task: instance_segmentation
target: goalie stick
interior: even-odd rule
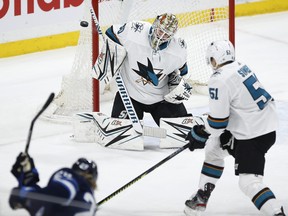
[[[169,160],[178,154],[183,151],[187,148],[188,148],[189,144],[188,142],[187,144],[186,144],[159,162],[132,180],[117,190],[108,196],[97,203],[98,207],[99,206],[106,202],[121,192],[126,189],[130,186],[135,183],[142,178],[153,171],[154,170]]]
[[[143,128],[140,122],[131,100],[129,96],[122,78],[120,74],[119,70],[115,72],[116,74],[116,81],[119,93],[120,93],[121,98],[126,110],[129,117],[131,121],[133,127],[136,132],[140,134],[143,134]],[[97,31],[99,35],[102,39],[105,45],[105,39],[98,20],[92,5],[90,5],[90,11],[91,15],[96,27]]]
[[[37,114],[33,119],[30,126],[28,136],[27,142],[25,148],[25,153],[28,154],[28,151],[31,139],[33,129],[34,125],[35,122],[38,118],[46,109],[50,104],[54,98],[55,94],[53,93],[51,93],[48,98],[44,105],[43,106]]]

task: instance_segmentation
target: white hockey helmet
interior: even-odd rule
[[[161,45],[165,43],[168,45],[168,44],[178,30],[178,21],[177,17],[173,14],[169,13],[163,13],[165,14],[158,15],[154,21],[151,29],[149,35],[151,47],[155,50],[159,50]]]
[[[235,61],[235,52],[233,44],[228,40],[223,40],[219,41],[215,41],[210,44],[207,49],[206,54],[206,58],[207,64],[211,66],[214,70],[218,68],[218,66],[223,64],[227,62],[231,62]],[[211,61],[213,57],[213,60],[214,59],[216,64],[212,65]]]

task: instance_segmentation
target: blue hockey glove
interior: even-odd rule
[[[189,147],[190,151],[194,151],[196,149],[203,149],[205,146],[205,144],[211,134],[206,131],[204,125],[195,125],[188,134],[186,138],[186,140],[189,140]]]
[[[37,170],[35,167],[33,159],[28,155],[22,152],[17,156],[16,161],[12,167],[11,173],[15,176],[19,183],[19,186],[23,186],[21,185],[27,186],[31,186],[36,184],[39,180],[39,175]]]

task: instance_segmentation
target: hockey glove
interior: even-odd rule
[[[179,84],[181,82],[182,78],[180,75],[180,71],[179,70],[175,70],[175,71],[169,74],[168,77],[168,84],[169,92],[173,91]]]
[[[224,130],[224,131],[220,136],[220,145],[223,150],[227,150],[228,151],[230,155],[234,155],[234,139],[230,131],[226,130]]]
[[[116,73],[123,63],[127,55],[127,52],[125,48],[121,45],[115,42],[111,39],[108,36],[103,45],[100,53],[93,67],[92,77],[98,80],[102,81],[102,79],[105,83],[109,83],[112,78]]]
[[[18,156],[16,160],[16,161],[12,167],[11,173],[15,176],[19,183],[19,186],[23,186],[21,185],[27,186],[31,186],[36,184],[39,180],[39,175],[37,170],[35,167],[33,159],[28,155],[24,153],[21,152]]]
[[[186,138],[186,140],[189,140],[189,147],[190,151],[194,151],[196,149],[203,149],[205,146],[205,144],[211,134],[206,131],[204,125],[195,125],[188,134]]]
[[[192,86],[188,79],[186,81],[182,78],[178,85],[177,86],[173,88],[173,90],[168,93],[168,94],[164,96],[164,100],[170,103],[179,104],[183,102],[188,100],[192,94]],[[170,88],[171,90],[171,87]]]

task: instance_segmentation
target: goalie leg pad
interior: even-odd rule
[[[87,142],[95,142],[100,145],[105,147],[128,150],[143,150],[144,146],[143,137],[139,134],[135,132],[131,123],[129,119],[124,119],[112,118],[100,112],[94,112],[92,113],[83,113],[77,114],[77,119],[74,124],[74,136],[76,141],[83,141],[83,137],[87,137]]]
[[[97,137],[96,134],[96,128],[93,120],[88,113],[81,113],[74,116],[73,117],[72,123],[73,129],[73,136],[72,136],[76,142],[97,142],[98,135]]]
[[[160,121],[160,128],[164,129],[167,131],[166,138],[164,138],[160,139],[160,148],[177,148],[181,147],[186,144],[188,143],[185,139],[187,135],[195,124],[203,124],[203,122],[202,117],[196,116],[186,116],[188,117],[168,118],[161,118]]]

